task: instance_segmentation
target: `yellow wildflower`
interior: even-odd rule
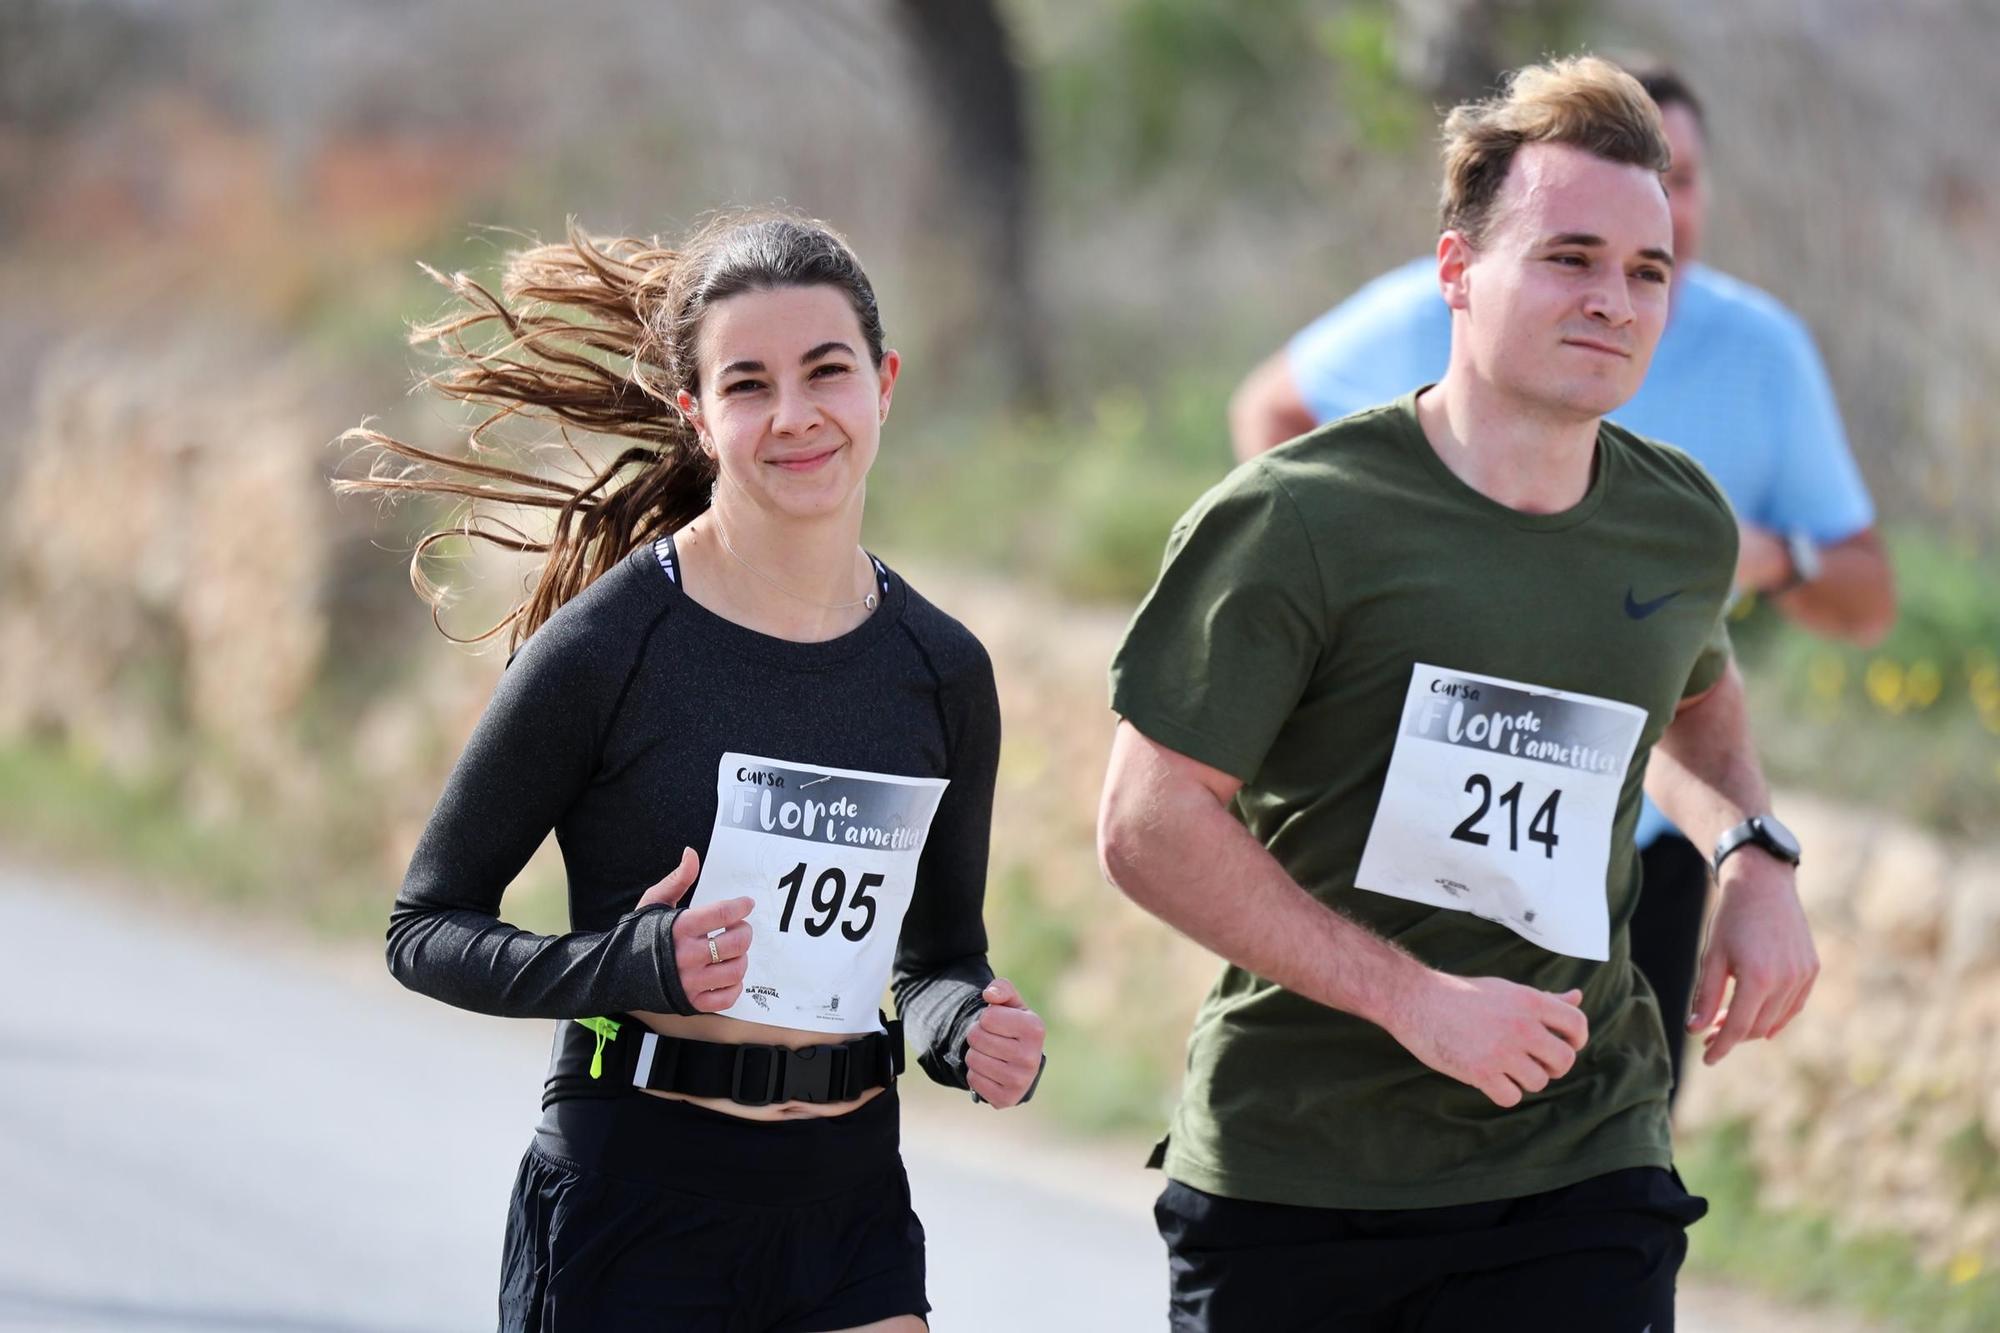
[[[1904,711],[1904,671],[1900,664],[1890,659],[1879,657],[1870,662],[1864,680],[1865,687],[1869,696],[1878,707],[1893,714]]]

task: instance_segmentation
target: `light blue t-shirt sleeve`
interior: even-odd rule
[[[1450,315],[1437,286],[1435,261],[1427,256],[1378,277],[1294,336],[1287,348],[1287,360],[1300,397],[1317,422],[1322,423],[1386,403],[1411,390],[1441,378],[1450,357]]]
[[[1779,532],[1803,531],[1822,546],[1843,540],[1873,525],[1874,506],[1851,452],[1827,372],[1810,335],[1802,323],[1788,312],[1774,324],[1778,333],[1768,390],[1774,398],[1771,418],[1776,427],[1774,481],[1767,495],[1767,521]]]

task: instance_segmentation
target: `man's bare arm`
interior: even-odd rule
[[[1794,868],[1751,844],[1730,855],[1719,872],[1720,901],[1703,954],[1691,1016],[1663,1015],[1669,1022],[1685,1017],[1689,1031],[1707,1031],[1704,1063],[1715,1064],[1741,1040],[1773,1037],[1802,1009],[1818,974],[1818,959],[1796,890]],[[1721,680],[1707,692],[1683,702],[1650,760],[1646,788],[1660,808],[1701,849],[1711,848],[1724,833],[1751,816],[1770,813],[1769,794],[1751,741],[1742,678],[1732,662]],[[1733,977],[1735,984],[1726,1012],[1721,1010],[1725,983]]]
[[[1281,348],[1247,374],[1230,399],[1229,418],[1233,450],[1238,462],[1244,461],[1313,429],[1318,423],[1302,397],[1291,370],[1286,350]]]
[[[1877,532],[1872,528],[1820,549],[1821,569],[1813,581],[1786,591],[1773,591],[1791,577],[1792,565],[1781,537],[1745,523],[1739,550],[1738,585],[1766,592],[1780,612],[1803,627],[1825,637],[1867,648],[1879,644],[1893,626],[1897,610],[1896,590],[1887,555]]]
[[[1496,978],[1462,978],[1435,971],[1380,937],[1312,899],[1227,810],[1239,780],[1150,740],[1127,721],[1117,728],[1099,817],[1099,855],[1105,877],[1142,907],[1228,960],[1299,995],[1381,1026],[1428,1066],[1478,1088],[1500,1106],[1510,1106],[1568,1071],[1588,1036],[1578,991],[1558,996]]]
[[[1747,706],[1741,675],[1732,661],[1719,681],[1706,692],[1680,701],[1676,714],[1652,754],[1646,777],[1647,793],[1698,848],[1710,848],[1721,835],[1750,816],[1769,812],[1769,793],[1749,733]]]

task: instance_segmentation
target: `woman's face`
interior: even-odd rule
[[[703,447],[715,456],[721,476],[718,499],[731,490],[772,517],[809,520],[861,504],[866,476],[874,460],[900,364],[898,353],[887,351],[879,368],[872,364],[858,318],[845,292],[825,285],[743,292],[712,304],[703,318],[696,345],[700,395],[679,394],[679,406],[694,424]]]

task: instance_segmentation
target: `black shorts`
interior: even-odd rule
[[[1684,1051],[1688,1040],[1685,1023],[1692,1004],[1705,909],[1710,887],[1709,861],[1683,836],[1665,832],[1641,853],[1642,887],[1630,928],[1631,958],[1657,996],[1671,1061],[1672,1081],[1669,1100],[1678,1094],[1684,1064]]]
[[[507,1226],[499,1307],[502,1333],[618,1333],[622,1330],[789,1333],[842,1329],[905,1314],[926,1315],[924,1232],[913,1211],[898,1148],[898,1108],[893,1088],[850,1114],[759,1123],[640,1093],[613,1099],[562,1101],[550,1107],[519,1169]]]
[[[1685,1228],[1706,1213],[1706,1201],[1687,1193],[1676,1174],[1653,1167],[1614,1171],[1564,1188],[1511,1200],[1415,1210],[1322,1209],[1222,1198],[1171,1180],[1154,1208],[1170,1256],[1170,1327],[1180,1333],[1452,1333],[1569,1330],[1590,1333],[1672,1333],[1674,1280],[1686,1250]]]

